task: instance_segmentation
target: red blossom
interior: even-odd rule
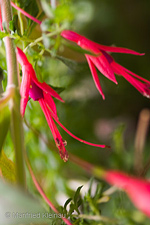
[[[114,185],[119,188],[124,190],[126,192],[133,203],[137,208],[149,217],[150,217],[150,182],[144,179],[133,177],[121,172],[117,171],[107,171],[104,175],[104,177],[103,177],[109,184]]]
[[[87,54],[85,54],[87,60],[94,80],[96,86],[101,95],[102,95],[103,99],[105,99],[105,97],[101,87],[97,72],[95,67],[106,77],[110,80],[117,84],[117,82],[114,73],[122,76],[130,83],[143,95],[149,98],[150,96],[150,81],[147,80],[135,74],[129,70],[128,70],[114,61],[114,59],[106,52],[120,53],[124,53],[138,55],[144,55],[144,53],[139,53],[135,51],[129,49],[118,47],[113,47],[101,45],[90,40],[72,31],[68,30],[64,30],[61,34],[61,36],[69,40],[74,42],[82,48],[91,52],[92,54],[91,55]]]
[[[17,48],[17,59],[20,64],[21,64],[22,70],[22,81],[20,90],[21,98],[21,115],[24,116],[25,111],[27,103],[28,103],[29,95],[34,101],[38,101],[42,109],[55,141],[57,147],[58,147],[60,154],[61,158],[65,161],[67,161],[68,157],[67,151],[66,151],[65,147],[67,143],[61,136],[54,122],[54,120],[71,136],[79,141],[89,145],[104,148],[109,147],[105,145],[94,144],[83,140],[79,138],[74,135],[63,126],[59,121],[55,104],[53,99],[52,96],[63,102],[62,98],[60,97],[56,91],[55,91],[48,85],[44,82],[42,83],[38,81],[34,70],[32,66],[29,62],[26,56],[23,51],[19,48]]]

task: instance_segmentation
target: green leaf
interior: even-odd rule
[[[67,200],[64,205],[65,210],[67,206],[72,200],[72,198],[71,198],[67,199]]]
[[[60,56],[56,56],[56,58],[63,62],[67,67],[76,72],[80,74],[85,73],[85,71],[89,71],[89,69],[87,63],[80,63],[73,60],[71,60],[67,58]]]
[[[6,137],[10,124],[10,111],[8,107],[9,106],[6,106],[1,109],[0,110],[0,153],[2,148],[2,147],[4,143]]]
[[[74,196],[74,202],[76,206],[77,202],[77,201],[80,195],[80,191],[83,186],[83,185],[79,187],[78,187],[76,192]]]
[[[0,224],[3,225],[17,225],[24,224],[22,225],[31,224],[44,224],[46,225],[48,223],[49,225],[52,224],[52,219],[49,219],[45,217],[50,213],[46,212],[41,206],[38,201],[31,197],[31,195],[22,192],[20,189],[7,184],[8,183],[3,183],[0,179]]]
[[[70,5],[65,3],[63,4],[59,4],[56,8],[54,12],[55,14],[55,22],[59,24],[63,22],[64,21],[70,22],[73,21],[74,17],[74,15],[73,11],[70,6]]]
[[[16,15],[14,15],[13,18],[9,23],[9,30],[13,32],[10,33],[13,34],[15,32],[20,34],[20,30],[18,24],[18,16]]]
[[[1,39],[5,37],[9,35],[8,34],[4,32],[0,32],[0,39]]]
[[[33,1],[29,0],[21,0],[20,2],[19,0],[19,4],[21,1],[21,8],[24,8],[25,11],[35,17],[36,17],[39,12],[39,10],[36,0],[31,0]]]
[[[12,20],[9,22],[9,29],[10,31],[14,31],[14,24]]]
[[[0,160],[0,170],[2,174],[2,178],[3,176],[4,178],[12,183],[14,183],[16,179],[15,170],[15,166],[13,162],[9,159],[7,157],[3,150],[1,151]]]

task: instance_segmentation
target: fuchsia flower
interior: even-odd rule
[[[149,98],[150,96],[150,81],[147,80],[139,76],[128,70],[114,61],[114,59],[106,52],[123,53],[138,55],[144,55],[142,52],[142,54],[132,50],[124,48],[116,47],[112,47],[101,45],[90,40],[72,31],[68,30],[64,30],[61,34],[61,36],[69,40],[74,42],[82,48],[89,51],[96,55],[93,55],[85,54],[87,60],[94,80],[96,86],[101,95],[102,95],[103,99],[105,99],[105,97],[101,87],[97,72],[95,66],[96,66],[99,71],[110,80],[117,84],[117,82],[114,73],[115,73],[122,76],[130,83],[143,95]]]
[[[124,190],[128,195],[131,200],[136,207],[149,217],[150,217],[150,182],[146,180],[139,178],[132,177],[124,173],[117,171],[107,171],[104,175],[104,177],[103,177],[109,184],[114,185],[119,188]]]
[[[52,96],[63,102],[62,98],[60,97],[56,91],[55,91],[48,85],[44,82],[42,83],[37,80],[35,72],[32,66],[29,62],[26,56],[23,51],[19,48],[17,48],[17,59],[20,64],[21,64],[22,70],[22,81],[20,90],[21,98],[21,115],[24,116],[25,111],[27,103],[28,103],[29,95],[34,101],[38,101],[43,111],[54,138],[57,147],[58,147],[60,154],[61,158],[65,161],[67,161],[68,157],[68,155],[65,148],[66,142],[62,138],[54,122],[54,120],[71,136],[79,141],[89,145],[104,148],[109,146],[104,145],[94,144],[83,140],[79,138],[74,135],[63,126],[59,121],[55,104],[53,99]]]

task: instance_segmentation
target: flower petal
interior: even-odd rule
[[[121,68],[126,72],[130,74],[140,80],[146,83],[148,84],[146,85],[150,85],[150,81],[149,81],[146,79],[142,77],[141,77],[138,75],[127,69],[119,64],[120,68]]]
[[[130,83],[144,96],[148,98],[150,98],[150,93],[149,84],[143,83],[140,81],[136,79],[129,74],[122,68],[125,68],[121,66],[115,62],[112,63],[112,68],[113,68],[115,73],[119,75],[121,75]]]
[[[101,87],[99,79],[97,73],[96,69],[93,63],[88,56],[87,54],[86,57],[86,58],[88,62],[90,68],[93,78],[93,79],[98,90],[102,96],[103,99],[105,99],[105,97]]]
[[[98,56],[100,57],[90,56],[88,55],[90,59],[93,63],[104,76],[105,76],[110,80],[117,84],[117,82],[113,71],[109,63],[105,57],[104,55]]]
[[[64,102],[64,101],[57,92],[46,83],[44,82],[42,83],[40,82],[36,79],[34,79],[34,81],[38,87],[39,86],[44,92],[48,93],[62,102]]]
[[[134,177],[132,177],[126,174],[119,171],[107,171],[104,175],[104,179],[109,183],[112,185],[114,185],[117,187],[122,189],[127,192],[128,195],[131,200],[135,206],[149,217],[150,217],[150,209],[149,205],[150,201],[150,182],[149,182],[146,180]]]
[[[22,117],[23,117],[25,112],[26,106],[28,102],[29,94],[30,85],[31,81],[31,77],[29,71],[25,69],[27,68],[24,65],[22,68],[22,80],[20,89],[21,99],[21,104],[20,109]]]
[[[59,120],[55,117],[53,117],[56,122],[58,123],[61,128],[62,126],[62,130],[63,129],[71,136],[75,139],[85,144],[92,146],[104,148],[111,148],[109,146],[105,145],[96,144],[89,142],[86,141],[79,138],[73,134],[62,125]]]
[[[52,110],[53,114],[57,117],[57,112],[55,103],[53,99],[50,94],[49,94],[45,92],[43,92],[44,96],[44,99],[49,109]]]
[[[132,54],[137,55],[141,55],[141,56],[146,54],[144,53],[139,53],[133,50],[121,47],[119,47],[107,46],[103,45],[93,42],[93,45],[99,49],[99,50],[108,51],[106,52],[121,53]]]
[[[30,64],[29,63],[29,62],[24,52],[18,47],[17,48],[17,59],[21,66],[26,65]]]
[[[65,148],[66,143],[67,142],[63,140],[53,120],[50,114],[50,112],[48,108],[47,107],[46,103],[44,99],[40,99],[39,102],[40,105],[42,109],[47,121],[53,136],[57,147],[58,147],[61,158],[66,162],[68,159],[68,154]]]
[[[61,32],[61,36],[64,37],[64,38],[77,43],[80,39],[82,36],[73,31],[67,30],[65,30]]]

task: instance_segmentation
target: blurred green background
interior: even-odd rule
[[[59,118],[62,124],[75,135],[87,141],[95,143],[111,145],[111,149],[102,149],[85,145],[73,139],[60,128],[59,129],[62,136],[67,142],[67,151],[76,155],[96,165],[102,165],[107,168],[118,169],[134,173],[134,153],[135,149],[134,145],[139,115],[144,108],[150,109],[149,100],[143,96],[123,78],[117,76],[118,86],[111,82],[98,72],[100,80],[106,99],[107,100],[103,101],[94,84],[89,67],[83,55],[73,51],[66,46],[66,41],[59,37],[60,44],[58,54],[72,60],[69,68],[60,58],[51,58],[48,54],[42,59],[35,60],[35,67],[38,78],[42,78],[46,82],[54,86],[65,88],[60,94],[65,101],[64,104],[55,100]],[[138,56],[123,54],[112,54],[115,60],[123,66],[143,77],[150,80],[149,70],[150,60],[150,44],[149,40],[150,34],[150,18],[149,14],[150,0],[121,0],[94,0],[90,1],[77,0],[67,1],[58,1],[70,15],[69,28],[77,32],[98,43],[105,45],[114,45],[120,47],[126,47],[145,54],[145,56]],[[72,193],[71,189],[68,185],[69,181],[78,179],[87,182],[91,177],[79,167],[70,161],[64,163],[57,153],[51,151],[37,135],[25,125],[25,136],[26,148],[32,165],[41,184],[52,200],[56,203],[58,194],[64,193],[69,197]],[[25,116],[27,121],[47,139],[54,143],[52,136],[42,111],[38,103],[30,100],[28,104]],[[144,160],[143,165],[147,163],[149,156],[150,141],[149,137],[150,133],[148,128],[148,131],[143,156]],[[14,158],[9,134],[5,144],[5,150],[10,158]],[[31,190],[35,190],[29,177],[27,171],[28,184]],[[111,212],[104,212],[109,215]],[[148,170],[147,177],[150,175]],[[1,64],[1,68],[5,67]],[[30,51],[28,53],[30,58]]]

